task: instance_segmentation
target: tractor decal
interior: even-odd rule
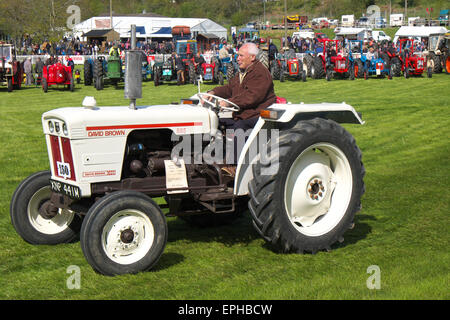
[[[111,130],[126,129],[139,129],[160,128],[181,127],[183,127],[203,126],[202,122],[189,122],[185,123],[168,123],[146,124],[130,125],[108,126],[90,127],[86,127],[87,132],[88,131]]]
[[[69,180],[76,181],[76,179],[73,160],[71,146],[69,139],[51,135],[50,138],[50,145],[53,162],[53,166],[55,175],[61,178]]]

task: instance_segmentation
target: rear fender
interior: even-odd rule
[[[269,164],[272,160],[274,165],[268,167],[269,171],[263,174],[275,174],[277,170],[277,159],[272,158],[262,146],[269,141],[268,136],[276,137],[278,134],[278,129],[282,124],[295,123],[301,120],[305,120],[312,119],[317,117],[336,121],[338,123],[364,124],[361,117],[352,106],[344,103],[339,104],[333,103],[311,104],[300,104],[275,104],[267,109],[277,111],[279,116],[277,120],[272,120],[260,118],[250,134],[243,148],[239,157],[234,184],[234,191],[235,195],[248,195],[248,183],[253,179],[252,165],[261,159]]]

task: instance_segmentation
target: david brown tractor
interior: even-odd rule
[[[49,86],[67,86],[68,89],[73,92],[74,90],[74,79],[71,67],[63,65],[61,61],[59,61],[51,65],[44,66],[43,70],[42,85],[43,91],[47,94]]]
[[[7,44],[0,42],[0,85],[6,85],[8,92],[12,92],[14,89],[19,90],[23,81],[23,67],[21,63],[16,58],[15,45]]]
[[[85,100],[84,107],[60,108],[42,114],[42,123],[48,151],[50,168],[33,174],[21,182],[12,196],[10,211],[13,227],[23,239],[32,244],[54,244],[71,242],[79,236],[82,251],[93,270],[106,275],[114,275],[139,272],[153,268],[164,251],[168,235],[166,217],[160,208],[168,208],[169,214],[199,225],[210,225],[230,222],[245,210],[246,203],[255,228],[275,251],[300,253],[330,250],[336,242],[342,242],[344,233],[354,226],[355,215],[361,208],[361,197],[364,192],[362,154],[353,136],[338,123],[363,124],[359,114],[346,103],[286,104],[277,103],[262,111],[258,121],[245,143],[242,138],[235,176],[220,170],[228,157],[227,135],[219,124],[219,113],[239,111],[239,106],[219,97],[201,92],[177,104],[143,106],[97,107],[93,98]],[[167,204],[158,205],[152,198],[163,197]],[[220,100],[227,102],[229,107],[219,107]],[[132,100],[141,94],[127,95]],[[137,75],[141,66],[135,66]],[[133,85],[124,85],[133,91]]]
[[[280,82],[284,82],[286,78],[292,78],[298,80],[306,81],[307,72],[306,67],[301,60],[297,59],[294,50],[288,50],[287,52],[281,53],[276,53],[274,61],[272,59],[270,71],[271,69],[272,78],[275,79],[280,80]]]

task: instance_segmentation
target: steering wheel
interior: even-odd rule
[[[210,105],[213,109],[215,108],[227,111],[236,112],[240,111],[240,107],[234,103],[228,100],[212,94],[206,93],[200,93],[200,92],[196,94],[199,96],[200,100]],[[230,107],[224,107],[219,105],[219,101],[223,101],[231,105]],[[203,98],[203,96],[207,97],[208,98],[212,98],[216,100],[212,101],[211,101],[207,99]]]

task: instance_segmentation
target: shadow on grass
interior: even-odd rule
[[[194,242],[219,242],[227,246],[232,246],[238,244],[248,245],[253,241],[262,238],[254,228],[252,224],[252,220],[249,213],[245,212],[242,217],[229,224],[220,226],[210,227],[203,227],[193,226],[185,222],[178,218],[168,222],[169,234],[168,242],[173,242],[181,240],[188,240]],[[344,235],[344,242],[340,243],[338,242],[332,245],[332,249],[336,249],[355,244],[364,239],[372,232],[371,226],[364,221],[373,221],[377,219],[369,215],[357,215],[355,217],[355,225],[353,229],[347,231]],[[268,250],[277,252],[280,251],[271,244],[266,242],[263,247]]]
[[[242,216],[224,225],[207,227],[199,226],[195,226],[178,218],[168,222],[169,235],[168,242],[173,242],[181,240],[187,240],[193,242],[219,242],[227,246],[232,246],[238,244],[249,245],[253,240],[261,238],[253,227],[251,218],[249,212],[244,212]]]
[[[185,258],[183,255],[176,253],[163,253],[158,262],[151,270],[148,271],[152,272],[156,272],[164,270],[170,268],[170,267],[178,264],[185,260]]]

